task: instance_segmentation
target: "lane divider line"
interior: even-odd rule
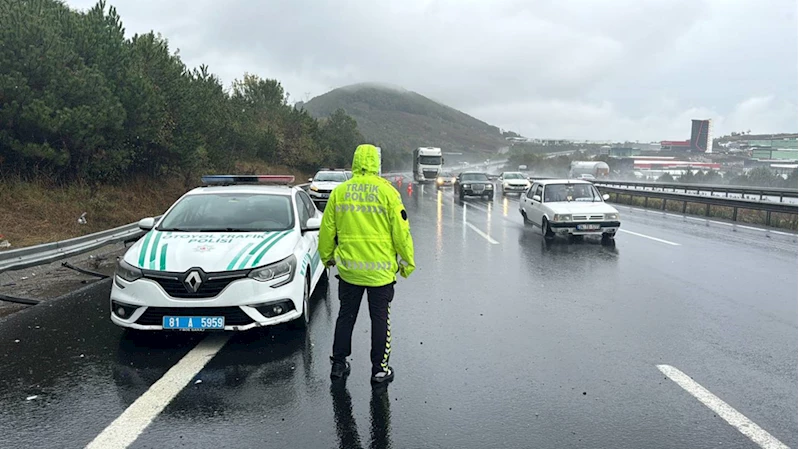
[[[673,246],[681,246],[681,244],[673,242],[642,234],[623,229],[619,229],[618,232],[626,233],[632,235],[648,239],[655,241]]]
[[[763,449],[790,449],[783,443],[725,402],[703,387],[677,368],[669,365],[656,365],[660,371],[735,428]]]
[[[224,346],[230,338],[230,334],[212,335],[202,340],[135,401],[115,420],[108,426],[91,442],[87,445],[85,449],[124,449],[130,446],[163,410]]]
[[[494,244],[499,244],[499,242],[495,240],[489,235],[483,232],[479,229],[470,223],[468,222],[463,222],[474,231],[487,240],[489,243]]]

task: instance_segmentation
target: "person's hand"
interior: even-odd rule
[[[325,264],[326,267],[332,267],[336,265],[336,263],[334,259],[330,259],[332,260],[328,260]]]
[[[410,265],[402,264],[402,262],[399,266],[400,275],[404,278],[408,278],[415,269],[415,267]]]

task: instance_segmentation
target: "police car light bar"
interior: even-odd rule
[[[249,184],[263,184],[286,185],[294,183],[296,177],[289,175],[206,175],[202,177],[202,183],[205,185],[226,185]]]

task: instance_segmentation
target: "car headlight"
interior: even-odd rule
[[[567,222],[572,221],[572,217],[571,214],[555,214],[553,217],[553,222]]]
[[[608,220],[617,220],[620,218],[620,214],[618,213],[608,213],[610,214],[605,214],[605,219]]]
[[[493,184],[487,184],[486,187],[486,189],[493,189],[494,185],[493,187]]]
[[[438,184],[443,184],[444,180],[443,178],[438,178],[437,181]]]
[[[123,260],[120,260],[115,271],[115,275],[124,280],[128,282],[132,282],[143,277],[142,272],[139,268],[134,267]]]
[[[310,185],[310,190],[314,191],[318,191],[319,190],[317,186],[313,185],[311,187]]]
[[[455,183],[457,178],[453,177],[451,181],[453,183]]]
[[[504,188],[508,188],[510,187],[510,183],[506,182],[504,182],[503,185]]]
[[[293,279],[296,268],[296,259],[293,254],[285,259],[275,263],[259,268],[253,270],[249,273],[248,277],[260,282],[266,282],[284,277],[287,278],[283,281],[271,287],[279,287],[290,283]]]
[[[465,189],[470,189],[471,187],[471,185],[469,184],[464,184],[463,187]]]

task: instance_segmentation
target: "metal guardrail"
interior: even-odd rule
[[[687,194],[695,191],[697,196],[704,192],[708,192],[711,196],[715,193],[724,193],[726,198],[731,194],[737,194],[743,196],[757,196],[762,200],[766,197],[779,197],[779,202],[783,202],[784,198],[798,198],[798,193],[796,189],[763,187],[734,186],[726,185],[691,184],[631,181],[591,180],[597,186],[619,187],[636,190],[656,190],[663,191],[670,190],[673,192],[681,191]]]
[[[650,197],[661,201],[660,210],[666,210],[667,201],[682,202],[682,213],[686,214],[687,204],[701,204],[706,205],[705,216],[710,216],[710,208],[713,206],[733,208],[732,220],[737,222],[740,209],[766,212],[766,225],[770,227],[772,219],[771,213],[799,215],[799,205],[769,201],[761,201],[745,199],[709,196],[652,190],[633,189],[607,186],[615,182],[595,183],[601,192],[615,195],[615,202],[619,202],[619,196],[627,195],[631,197],[640,196],[645,197],[644,208],[648,207]]]
[[[0,252],[0,273],[7,271],[17,270],[49,263],[88,252],[109,244],[137,239],[146,233],[140,229],[137,222],[111,229],[70,239]],[[156,221],[161,217],[157,216]]]

